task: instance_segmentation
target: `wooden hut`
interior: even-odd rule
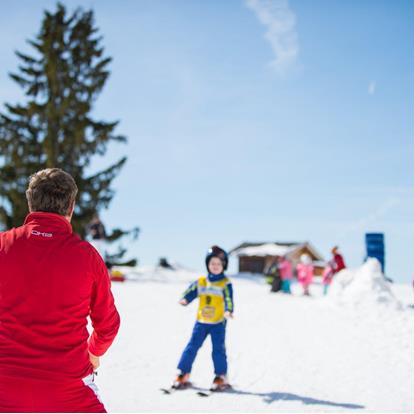
[[[239,263],[239,272],[245,272],[263,274],[279,256],[285,256],[291,261],[294,269],[299,262],[301,254],[306,254],[310,256],[314,265],[316,277],[322,274],[325,263],[324,259],[320,253],[308,242],[291,242],[287,243],[281,242],[270,242],[254,243],[244,242],[230,251],[230,255],[238,257]]]

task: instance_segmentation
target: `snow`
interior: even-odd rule
[[[346,305],[360,308],[363,307],[371,309],[373,304],[381,304],[398,309],[402,306],[400,302],[393,293],[391,287],[382,274],[380,262],[376,259],[370,257],[365,264],[355,271],[345,269],[339,273],[334,279],[329,292],[329,298],[333,301],[342,306]]]
[[[296,245],[290,246],[282,245],[278,245],[274,243],[268,243],[263,245],[247,247],[238,249],[232,255],[243,256],[260,256],[258,257],[267,256],[283,256],[294,250],[299,247]]]
[[[414,294],[410,285],[391,285],[384,281],[375,262],[370,261],[357,269],[344,271],[337,275],[327,297],[322,297],[322,287],[318,282],[311,286],[311,297],[302,297],[300,285],[292,285],[293,295],[271,294],[268,287],[260,277],[242,273],[232,277],[235,294],[235,318],[228,323],[227,346],[229,365],[229,377],[235,389],[234,393],[214,395],[208,398],[198,397],[193,389],[164,396],[158,388],[169,386],[175,374],[179,357],[189,338],[195,319],[196,303],[184,308],[176,303],[188,283],[197,278],[198,274],[185,269],[177,271],[149,267],[133,269],[127,276],[131,279],[123,283],[113,283],[113,290],[122,321],[120,333],[109,351],[102,359],[97,384],[108,410],[119,412],[335,412],[343,411],[414,412],[414,398],[412,387],[414,380],[414,311],[409,305],[414,303]],[[207,388],[213,379],[210,342],[207,338],[193,366],[192,381],[201,388]]]
[[[168,283],[173,283],[182,282],[189,283],[199,276],[191,270],[186,268],[180,264],[172,263],[173,269],[161,268],[163,267],[146,266],[133,268],[129,267],[123,267],[119,266],[113,269],[120,271],[129,281],[157,283],[157,282]]]

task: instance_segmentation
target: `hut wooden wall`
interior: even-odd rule
[[[264,271],[265,265],[265,259],[264,257],[252,256],[240,256],[239,259],[239,272],[261,273],[265,272]]]
[[[273,263],[277,256],[268,256],[264,257],[258,256],[239,256],[239,272],[258,273],[262,275],[267,268]],[[288,255],[288,259],[292,262],[295,276],[295,269],[300,260],[300,256],[303,254],[308,254],[313,260],[317,260],[320,258],[315,257],[305,245],[304,247]],[[317,276],[321,276],[323,271],[323,266],[315,266],[314,275]]]

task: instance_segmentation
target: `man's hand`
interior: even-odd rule
[[[92,364],[94,371],[96,371],[100,365],[100,358],[96,356],[89,352],[89,359],[91,364]]]
[[[230,311],[225,311],[224,316],[225,319],[232,319],[233,317],[233,313],[229,312]]]
[[[179,301],[178,303],[183,306],[184,306],[188,305],[188,301],[187,300],[183,298],[184,299],[179,300]]]

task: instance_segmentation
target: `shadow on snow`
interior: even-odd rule
[[[322,405],[341,408],[352,409],[363,409],[366,407],[358,404],[346,403],[339,403],[331,401],[316,399],[309,397],[302,396],[290,393],[274,392],[260,393],[259,391],[258,393],[246,391],[236,389],[232,389],[225,392],[228,393],[240,395],[250,395],[262,397],[265,403],[270,404],[276,401],[300,401],[306,405]]]

